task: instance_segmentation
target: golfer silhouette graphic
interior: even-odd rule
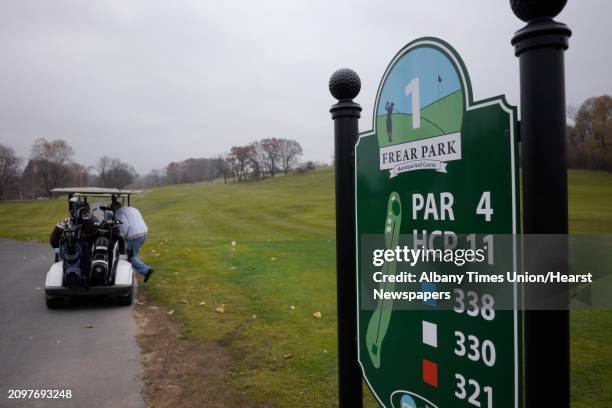
[[[387,128],[388,141],[391,142],[392,140],[392,114],[394,110],[394,103],[392,102],[387,101],[385,107],[386,113],[387,111],[386,130]]]

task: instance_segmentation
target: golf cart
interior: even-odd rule
[[[55,308],[61,306],[66,298],[89,297],[114,297],[122,305],[132,305],[135,288],[132,266],[128,259],[125,240],[119,233],[119,221],[115,219],[112,209],[114,203],[130,204],[130,196],[138,192],[111,188],[77,187],[75,188],[58,188],[51,190],[51,194],[66,195],[68,199],[68,213],[69,217],[56,226],[51,239],[53,247],[57,245],[55,261],[47,273],[45,284],[46,303],[48,308]],[[58,244],[54,245],[54,235]],[[94,199],[99,201],[90,204]]]

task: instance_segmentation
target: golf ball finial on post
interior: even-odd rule
[[[358,139],[358,123],[362,108],[352,100],[358,95],[361,88],[361,82],[357,73],[351,69],[343,68],[333,73],[328,84],[330,93],[339,101],[331,107],[330,111],[334,124],[334,150],[335,184],[336,230],[337,307],[338,343],[338,354],[339,408],[362,408],[363,403],[361,370],[358,361],[357,338],[357,283],[355,273],[356,264],[355,201],[354,181],[355,175],[354,150]]]
[[[551,19],[557,16],[562,11],[568,0],[510,0],[510,5],[515,15],[524,22],[528,22],[535,19],[543,18],[547,18]]]
[[[343,68],[334,72],[330,78],[329,83],[329,89],[333,97],[340,101],[352,100],[359,94],[361,87],[361,82],[359,76],[354,70],[347,68]]]

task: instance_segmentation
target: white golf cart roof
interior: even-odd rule
[[[50,190],[51,193],[56,194],[66,194],[74,196],[97,196],[101,197],[120,196],[128,196],[133,194],[137,194],[141,192],[140,190],[125,190],[113,188],[87,187],[68,187],[64,188],[57,188]]]

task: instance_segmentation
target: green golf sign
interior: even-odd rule
[[[397,408],[453,408],[470,407],[497,408],[522,406],[521,373],[521,315],[517,308],[498,308],[500,304],[518,305],[520,293],[515,285],[496,286],[460,284],[444,277],[449,265],[426,262],[403,263],[390,259],[372,263],[372,249],[393,250],[401,245],[431,247],[437,242],[485,249],[486,258],[479,270],[485,271],[493,265],[516,269],[517,251],[499,253],[492,248],[495,234],[517,234],[519,225],[516,108],[508,105],[503,96],[474,102],[468,73],[459,55],[445,42],[435,38],[422,38],[409,43],[392,60],[382,78],[374,108],[373,130],[360,134],[355,150],[356,233],[357,237],[358,356],[365,380],[382,406]],[[410,300],[396,296],[401,275],[407,279],[402,284],[420,295]],[[420,275],[435,270],[441,279],[421,280]],[[408,274],[414,274],[415,280],[408,282]],[[435,297],[446,292],[448,297]]]

